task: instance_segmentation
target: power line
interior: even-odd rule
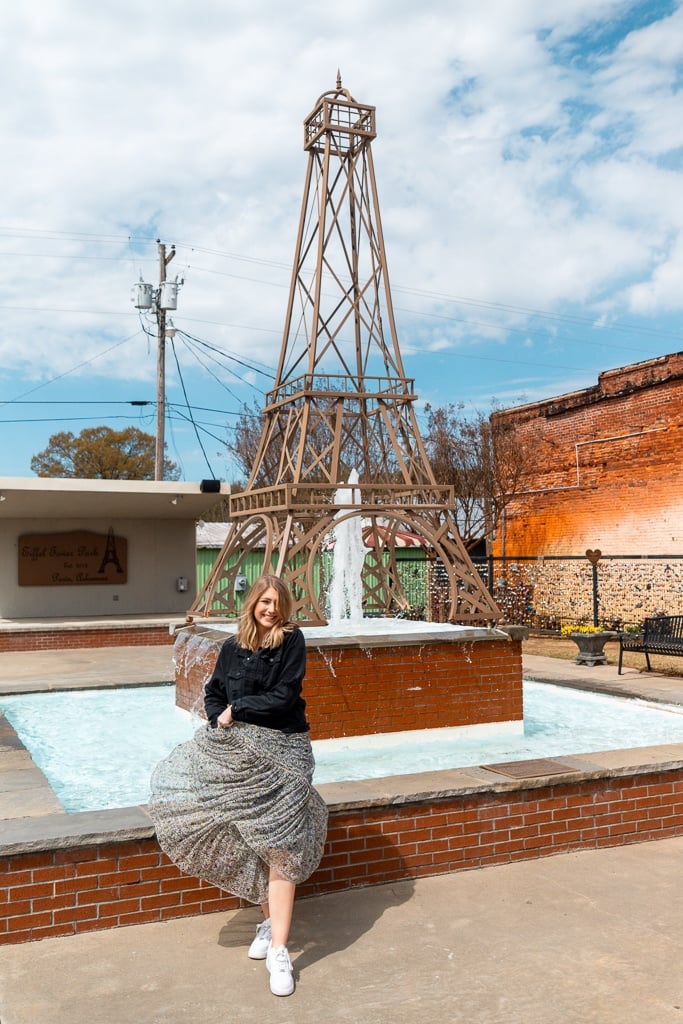
[[[178,329],[183,336],[227,358],[248,369],[274,380],[275,376],[274,369],[266,364],[258,364],[254,361],[248,362],[236,356],[228,350],[222,349],[211,343],[190,334],[182,329]]]
[[[195,359],[202,367],[227,394],[236,401],[240,402],[239,398],[225,382],[221,380],[211,367],[206,364],[201,356],[188,345],[187,341],[183,338],[184,343]],[[256,390],[255,385],[247,383]],[[217,360],[213,360],[219,364]]]
[[[0,403],[0,408],[10,404],[18,399],[23,398],[69,375],[84,366],[89,365],[99,358],[120,347],[136,337],[139,332],[137,330],[135,333],[100,352],[90,358],[79,363],[68,370],[24,392],[15,398]]]
[[[214,434],[206,428],[206,425],[200,421],[196,421],[199,428],[203,430],[203,432],[225,446],[226,442],[224,438],[220,438],[219,436]],[[179,409],[178,411],[176,419],[181,419],[187,421],[188,417],[183,414]],[[210,424],[214,427],[220,427],[223,425],[217,424]]]
[[[615,330],[630,333],[650,334],[656,336],[667,336],[683,341],[683,333],[618,321],[596,323],[595,317],[585,317],[573,314],[561,314],[529,308],[512,306],[494,302],[486,302],[461,297],[445,295],[397,286],[393,291],[400,291],[410,294],[438,299],[442,301],[528,316],[536,318],[548,319],[554,322],[579,326],[588,326],[593,330]],[[446,315],[396,307],[404,312],[442,319],[452,319]],[[455,318],[464,322],[482,326],[494,327],[501,330],[524,330],[524,328],[510,328],[503,325],[484,324],[464,318]]]
[[[5,404],[20,405],[35,405],[39,406],[50,405],[95,405],[99,406],[120,405],[129,405],[136,407],[156,407],[156,400],[113,400],[103,399],[101,400],[78,400],[70,401],[66,400],[14,401]],[[193,406],[195,411],[213,413],[220,415],[238,417],[244,415],[248,416],[252,414],[220,408],[197,406]],[[171,409],[182,408],[182,404],[167,401],[166,405]],[[24,422],[20,420],[14,421],[0,420],[0,422]]]
[[[0,304],[0,309],[6,310],[12,312],[37,312],[60,313],[84,315],[97,316],[130,316],[130,312],[119,310],[95,310],[64,307],[27,306]]]
[[[173,336],[170,337],[171,348],[173,352],[177,370],[186,404],[190,420],[194,429],[197,440],[205,459],[208,468],[212,478],[216,478],[198,432],[197,426],[194,420],[179,362],[175,346]]]
[[[471,326],[476,326],[506,334],[520,334],[526,337],[536,337],[548,341],[548,330],[530,328],[526,326],[517,327],[473,320],[469,318],[461,318],[438,313],[409,310],[397,306],[394,310],[417,316],[422,316],[428,319],[439,319]],[[631,352],[640,352],[641,348],[626,345],[622,342],[618,344],[611,344],[604,342],[593,342],[594,347],[604,349]],[[683,341],[683,337],[679,339],[675,334],[672,339]],[[456,355],[461,353],[455,351]]]
[[[18,400],[11,400],[3,404],[26,405],[116,405],[121,404],[137,406],[153,405],[157,404],[151,400],[111,400],[107,399],[89,400],[48,400],[42,399],[38,401]]]
[[[74,232],[68,232],[43,228],[37,229],[0,225],[0,235],[6,235],[10,237],[39,238],[62,240],[94,240],[111,243],[119,243],[136,239],[131,235],[116,235],[96,233]],[[137,238],[141,241],[155,241],[155,239]]]
[[[0,419],[0,424],[40,423],[42,422],[55,424],[60,423],[90,422],[100,417],[90,416],[84,416],[82,417],[68,417],[64,418],[44,417],[33,417],[10,419]],[[107,416],[107,420],[130,420],[134,417],[119,415]]]
[[[394,283],[391,290],[443,302],[448,302],[517,315],[548,319],[555,323],[588,327],[592,330],[622,331],[678,340],[683,338],[680,332],[617,320],[597,323],[594,317],[558,313],[546,310],[437,292]],[[48,229],[26,229],[0,226],[0,234],[13,237],[38,238],[92,242],[97,241],[108,244],[153,244],[155,238],[144,236],[52,231]],[[179,242],[176,247],[177,251],[184,250],[281,270],[291,270],[291,265],[285,262],[216,249],[189,242]],[[115,257],[63,254],[34,254],[50,258],[83,259],[128,262],[132,259],[152,259],[135,252]],[[285,288],[290,285],[241,276],[211,268],[186,265],[199,273],[217,274],[272,287]],[[2,308],[18,311],[73,312],[94,315],[116,315],[102,311],[58,309],[45,307],[0,306]],[[501,330],[514,330],[500,325],[484,324],[462,318],[452,318],[459,321]],[[440,316],[422,311],[401,309],[413,315]],[[241,329],[255,329],[245,325],[220,324]],[[9,253],[6,255],[35,255]]]
[[[49,253],[21,252],[14,252],[0,251],[0,257],[27,258],[32,260],[41,258],[50,259],[59,259],[79,261],[99,261],[123,263],[129,263],[133,257],[131,256],[103,256],[79,254]],[[133,258],[140,262],[156,262],[153,257],[138,255]]]

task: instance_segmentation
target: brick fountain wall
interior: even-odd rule
[[[408,623],[405,635],[313,639],[307,637],[307,666],[304,690],[313,739],[490,723],[521,722],[523,714],[521,641],[497,630],[467,629],[457,639],[426,631],[411,636]],[[210,676],[227,633],[200,627],[180,630],[173,650],[176,667],[176,704],[185,709],[201,707],[204,683]]]
[[[582,773],[575,757],[573,770],[558,779],[504,781],[482,768],[458,791],[428,792],[422,776],[414,776],[413,793],[390,796],[393,780],[381,780],[374,796],[365,783],[365,800],[340,801],[340,785],[320,787],[331,809],[325,854],[318,870],[298,892],[303,896],[512,862],[580,850],[624,845],[683,834],[683,759],[667,766],[642,765],[634,769],[597,769],[587,761]],[[56,816],[44,823],[45,831],[59,832],[57,818],[63,823],[61,838],[18,842],[16,822],[6,829],[0,849],[0,943],[16,943],[237,908],[241,903],[210,885],[182,874],[158,848],[151,823],[141,809]],[[127,827],[128,838],[117,839],[114,824],[127,814],[136,827]],[[112,821],[107,835],[105,819]]]

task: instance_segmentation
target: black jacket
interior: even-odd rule
[[[295,627],[286,633],[283,643],[277,648],[261,648],[253,652],[239,645],[234,637],[230,637],[222,646],[213,675],[205,688],[205,712],[212,726],[216,727],[216,719],[228,705],[232,705],[232,715],[235,720],[281,730],[287,733],[307,731],[309,727],[305,715],[305,702],[301,696],[302,683],[305,672],[306,656],[305,641],[299,628]]]

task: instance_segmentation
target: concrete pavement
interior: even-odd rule
[[[245,956],[259,913],[252,909],[62,938],[0,949],[0,1019],[3,1024],[181,1024],[218,1022],[392,1024],[452,1024],[666,1024],[683,1020],[683,958],[681,874],[683,838],[574,854],[310,898],[297,904],[290,946],[297,985],[291,998],[271,996],[265,965]]]
[[[147,645],[120,647],[79,648],[59,650],[0,652],[0,695],[63,689],[75,689],[155,684],[174,681],[173,644],[167,645]]]
[[[541,656],[523,655],[523,674],[525,679],[545,682],[608,694],[683,705],[683,659],[681,663],[681,676],[666,676],[655,671],[649,672],[631,668],[623,668],[622,675],[618,674],[616,664],[590,666],[578,665],[573,661]]]

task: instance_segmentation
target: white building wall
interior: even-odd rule
[[[196,537],[194,520],[91,518],[39,518],[3,519],[0,531],[0,618],[19,618],[120,615],[186,614],[196,594]],[[25,534],[48,534],[82,530],[106,534],[110,528],[128,541],[127,584],[71,585],[18,587],[18,537]],[[189,591],[179,593],[175,584],[179,577],[187,578]]]

